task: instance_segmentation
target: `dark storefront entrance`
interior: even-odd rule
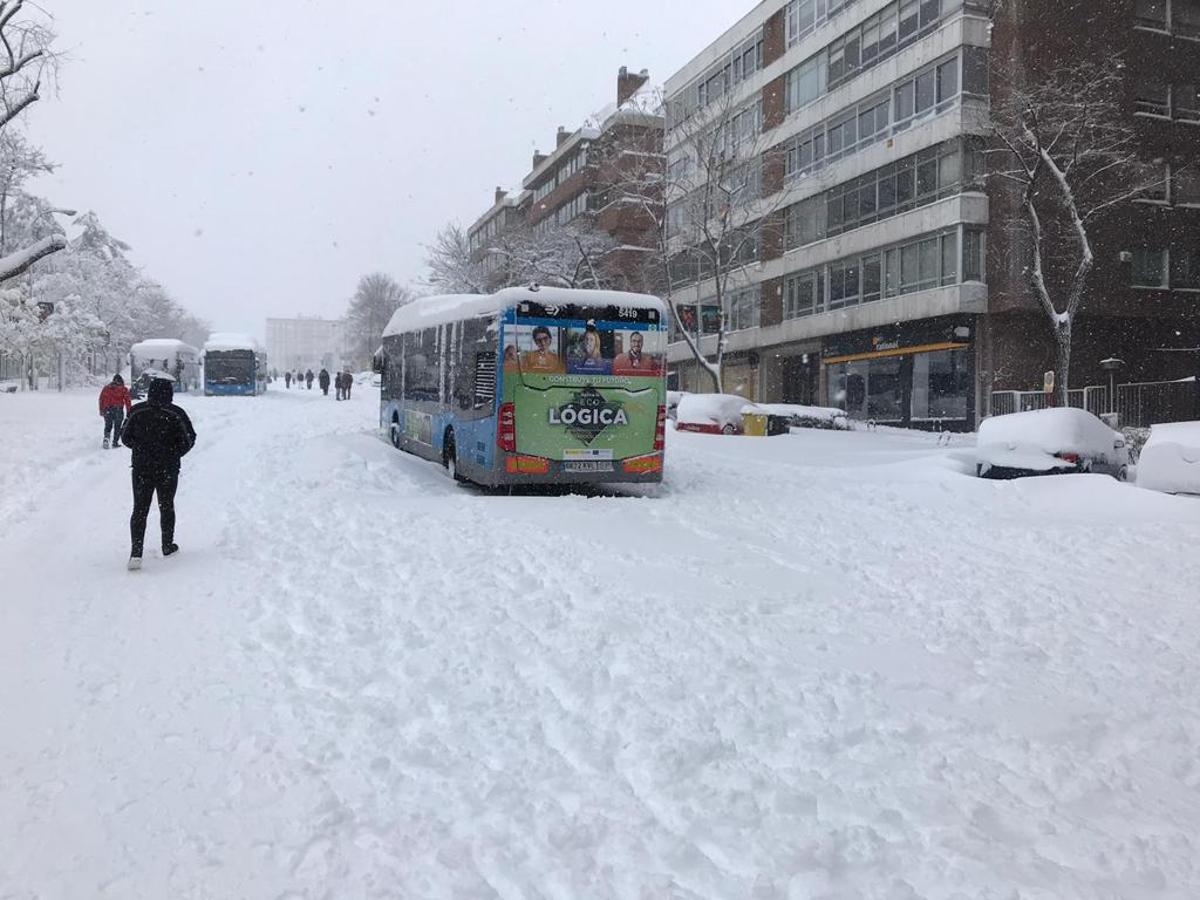
[[[828,341],[823,356],[826,369],[828,405],[843,408],[851,418],[910,427],[930,429],[972,430],[974,419],[974,374],[973,325],[970,320],[934,320],[878,330],[840,335]]]
[[[818,394],[820,370],[819,354],[804,354],[781,358],[781,399],[784,403],[804,405],[818,405]]]

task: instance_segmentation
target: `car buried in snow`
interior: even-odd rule
[[[1137,474],[1137,483],[1139,487],[1173,494],[1200,495],[1200,421],[1193,421],[1154,425],[1138,459]]]
[[[679,401],[676,412],[676,430],[712,434],[739,435],[743,433],[743,412],[756,410],[755,405],[739,395],[719,394],[699,394],[683,393]]]
[[[984,420],[978,433],[976,474],[983,478],[1004,479],[1041,475],[1088,473],[1107,474],[1123,481],[1127,476],[1130,455],[1123,436],[1086,410],[1071,408],[1051,408],[992,417]]]

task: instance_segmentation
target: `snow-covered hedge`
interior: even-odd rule
[[[840,409],[791,404],[756,404],[756,411],[787,418],[790,426],[795,427],[845,430],[849,430],[849,422],[845,411]]]

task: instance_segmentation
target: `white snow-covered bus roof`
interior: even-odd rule
[[[640,309],[654,309],[665,317],[666,309],[662,299],[651,295],[616,291],[589,290],[539,286],[536,290],[528,287],[507,288],[491,294],[444,295],[420,298],[397,309],[383,332],[385,337],[442,325],[468,318],[484,316],[513,308],[525,300],[543,305],[576,305],[596,307],[611,306]]]
[[[155,339],[149,339],[133,344],[130,349],[130,353],[136,355],[160,356],[165,352],[176,351],[189,351],[193,354],[200,353],[197,349],[177,339],[159,338]]]
[[[231,333],[213,333],[204,345],[205,352],[211,351],[216,352],[243,350],[250,350],[260,353],[262,349],[257,340],[247,334]]]

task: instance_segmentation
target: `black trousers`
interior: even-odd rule
[[[104,433],[104,438],[108,439],[111,431],[114,444],[119,442],[124,416],[124,411],[123,407],[115,407],[107,410],[104,414],[104,420],[105,424]]]
[[[173,543],[175,524],[174,500],[178,485],[179,471],[145,470],[134,468],[132,474],[132,481],[134,505],[130,521],[131,543],[131,556],[142,557],[148,515],[153,497],[157,494],[160,516],[160,527],[164,549]]]

